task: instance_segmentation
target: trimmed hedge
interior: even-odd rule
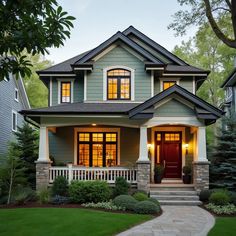
[[[115,205],[119,207],[126,208],[124,209],[129,210],[133,211],[135,206],[137,202],[137,200],[135,200],[132,196],[128,195],[120,195],[113,199],[114,206]]]
[[[62,176],[58,176],[54,181],[52,187],[52,195],[54,196],[58,195],[63,196],[67,196],[68,194],[68,182],[66,178]]]
[[[69,186],[69,195],[72,202],[77,203],[86,203],[93,202],[95,203],[100,202],[104,202],[109,200],[111,196],[111,191],[109,186],[106,182],[102,181],[73,181]]]
[[[213,190],[202,190],[199,195],[199,197],[200,201],[204,202],[208,202],[210,197],[213,192]]]
[[[159,207],[160,207],[160,204],[158,200],[154,198],[148,198],[147,201],[149,201],[153,203]]]
[[[210,197],[209,200],[209,202],[215,205],[220,206],[226,205],[230,203],[230,199],[231,200],[228,192],[226,191],[221,190],[219,191],[213,192]]]
[[[135,204],[134,209],[135,213],[142,214],[156,214],[160,212],[160,207],[158,206],[154,203],[150,201],[142,201]]]
[[[120,195],[124,195],[128,194],[128,192],[130,185],[123,177],[117,177],[115,182],[115,186],[113,190],[113,197],[119,196]]]
[[[147,194],[145,194],[141,192],[137,192],[132,196],[138,201],[143,201],[148,200],[148,198]]]

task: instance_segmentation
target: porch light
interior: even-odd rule
[[[149,151],[153,146],[153,144],[149,144],[151,143],[147,144],[147,147]]]
[[[98,124],[93,123],[92,126],[96,126]]]
[[[187,156],[188,152],[189,144],[187,144],[187,143],[182,146],[185,148],[186,154]]]

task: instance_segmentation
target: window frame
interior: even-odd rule
[[[19,90],[16,88],[15,87],[14,94],[14,100],[17,102],[19,102]],[[17,96],[16,97],[16,95],[17,95]]]
[[[160,92],[164,91],[164,82],[175,82],[178,86],[179,84],[180,78],[160,78]]]
[[[12,122],[11,120],[12,124],[12,130],[13,132],[17,132],[17,112],[18,111],[12,110]],[[15,117],[15,124],[14,121],[14,115]],[[15,125],[15,129],[14,127]]]
[[[71,94],[72,93],[71,89],[72,91],[71,86],[71,81],[61,81],[60,92],[60,101],[61,105],[63,103],[71,103]],[[68,102],[64,102],[62,101],[63,97],[67,97],[68,96],[64,96],[62,95],[63,89],[63,84],[70,84],[70,93],[69,98],[70,98]]]
[[[74,78],[70,79],[60,78],[57,79],[58,83],[58,104],[64,104],[73,103],[74,97],[73,93],[74,89]],[[66,82],[70,82],[71,83],[70,96],[70,102],[62,102],[62,88],[61,84],[65,82],[66,84]]]

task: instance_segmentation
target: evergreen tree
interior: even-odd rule
[[[221,129],[220,135],[216,137],[217,139],[217,145],[214,147],[211,159],[210,172],[210,183],[211,187],[222,188],[226,188],[230,190],[236,191],[236,119],[233,115],[229,118],[224,118],[223,125]]]
[[[16,148],[19,150],[20,154],[19,158],[24,162],[25,169],[25,173],[27,177],[28,181],[30,185],[34,190],[35,186],[36,176],[35,161],[37,160],[38,154],[38,132],[32,128],[29,124],[25,123],[22,127],[18,127],[18,131],[16,134],[17,141]]]

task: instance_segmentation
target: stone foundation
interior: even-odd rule
[[[142,190],[148,193],[149,193],[150,189],[150,161],[137,161],[137,186],[138,190]]]
[[[39,189],[47,188],[49,183],[49,169],[51,166],[51,162],[41,162],[37,161],[36,164],[36,190],[41,190]]]
[[[209,166],[210,162],[206,161],[207,162],[203,162],[199,161],[200,162],[193,162],[193,183],[196,191],[199,192],[202,190],[206,190],[209,189]]]

